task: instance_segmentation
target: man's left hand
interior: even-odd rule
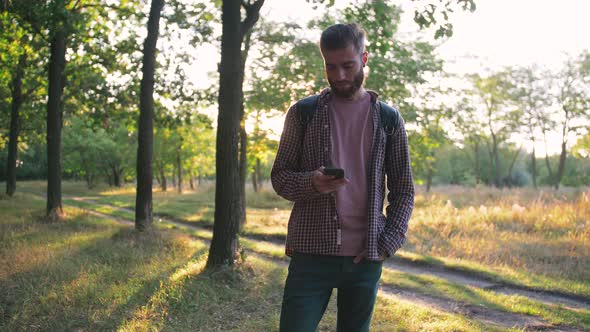
[[[363,252],[362,252],[354,258],[353,262],[356,264],[360,263],[362,261],[366,258],[367,254],[367,250],[363,250]],[[386,254],[381,254],[379,260],[380,261],[382,262],[383,261],[387,258]]]

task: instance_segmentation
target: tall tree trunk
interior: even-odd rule
[[[195,189],[194,184],[194,176],[193,172],[190,172],[189,183],[191,191]]]
[[[247,133],[245,129],[245,121],[241,121],[240,134],[240,158],[239,163],[240,185],[240,229],[242,229],[246,222],[246,191],[247,169]]]
[[[510,167],[508,167],[508,175],[507,175],[509,179],[512,179],[512,170],[514,167],[515,162],[516,164],[516,159],[520,153],[520,152],[522,149],[522,145],[518,147],[518,149],[514,154],[514,156],[510,162]],[[513,182],[511,181],[510,181],[511,183]]]
[[[177,149],[177,161],[176,159],[177,164],[177,168],[178,174],[177,172],[178,178],[178,193],[182,193],[182,168],[181,151],[181,147],[180,145]]]
[[[533,142],[533,147],[531,160],[532,164],[532,171],[531,169],[533,184],[534,188],[537,189],[537,175],[536,156],[536,152],[534,147],[534,143]]]
[[[47,143],[48,177],[46,215],[49,219],[55,221],[63,214],[62,204],[61,183],[61,140],[62,118],[62,100],[64,85],[64,77],[66,45],[66,35],[63,27],[58,27],[51,39],[49,67],[48,98],[47,107]],[[63,0],[60,4],[55,5],[59,8],[63,8]]]
[[[567,155],[566,144],[568,144],[564,141],[563,140],[561,147],[561,151],[560,155],[558,168],[555,180],[555,190],[559,189],[559,187],[565,168],[566,159]]]
[[[6,193],[8,196],[12,196],[16,189],[16,167],[18,148],[18,140],[20,128],[19,121],[19,111],[23,101],[22,90],[22,79],[24,75],[24,69],[26,62],[27,53],[23,53],[19,58],[14,77],[12,81],[11,92],[12,96],[11,107],[11,116],[8,148],[6,182]]]
[[[427,174],[426,191],[426,192],[430,192],[432,184],[433,171],[433,167],[430,165],[428,165]]]
[[[500,176],[500,165],[498,147],[497,138],[495,133],[492,133],[493,146],[494,166],[494,177],[495,185],[496,187],[500,187],[501,183]]]
[[[152,0],[147,28],[148,33],[144,43],[144,50],[141,86],[140,89],[140,111],[138,131],[137,176],[137,182],[135,214],[135,228],[140,232],[152,227],[153,218],[152,209],[152,183],[153,131],[154,105],[153,94],[154,76],[156,60],[156,47],[159,31],[159,22],[162,9],[164,5],[164,0]]]
[[[258,184],[258,189],[259,191],[262,187],[262,181],[261,166],[261,162],[260,158],[256,158],[256,160],[255,171]]]
[[[236,0],[224,0],[222,6],[222,33],[221,60],[219,68],[220,78],[218,123],[216,147],[216,180],[214,226],[213,234],[206,268],[212,268],[223,265],[233,265],[238,257],[239,245],[237,235],[239,229],[240,207],[240,184],[238,143],[240,139],[240,127],[242,107],[242,88],[244,71],[243,60],[240,54],[242,40],[258,19],[260,8],[265,0],[258,0],[253,3]],[[241,21],[241,5],[246,6],[246,20]]]
[[[253,187],[253,191],[257,193],[258,191],[258,186],[256,173],[255,169],[251,174],[252,185]]]
[[[474,144],[475,164],[475,171],[476,181],[476,185],[479,185],[481,181],[480,167],[479,162],[480,162],[479,157],[479,142],[476,141]]]
[[[121,186],[121,176],[122,170],[118,169],[116,166],[112,166],[112,170],[113,182],[115,186],[120,188]]]
[[[161,190],[164,192],[168,191],[167,190],[167,186],[166,177],[164,171],[164,165],[161,165],[161,166],[159,169],[161,181]]]
[[[241,1],[235,0],[224,0],[222,7],[222,38],[220,72],[220,87],[218,101],[219,106],[216,148],[216,178],[214,229],[207,264],[208,268],[224,265],[233,265],[238,256],[238,240],[237,235],[239,227],[240,211],[240,201],[238,151],[240,116],[242,102],[240,89],[242,78],[240,51],[241,47],[240,28],[241,19],[240,12]]]

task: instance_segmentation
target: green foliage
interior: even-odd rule
[[[464,11],[474,12],[476,9],[476,5],[475,0],[457,0],[453,1],[445,0],[412,0],[423,5],[421,9],[417,9],[414,13],[414,20],[421,28],[427,28],[431,26],[437,26],[437,30],[435,32],[435,39],[446,37],[451,37],[453,33],[453,26],[449,19],[450,16],[455,10],[458,7]]]
[[[109,183],[114,184],[113,177],[124,177],[124,171],[129,172],[134,164],[129,156],[133,155],[135,151],[136,137],[124,126],[114,125],[108,128],[96,127],[91,126],[84,118],[74,117],[66,125],[63,137],[63,149],[64,171],[67,175],[85,179],[89,187],[93,187],[100,176],[107,179]]]

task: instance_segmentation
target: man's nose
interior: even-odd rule
[[[345,70],[343,68],[339,68],[335,70],[336,76],[336,80],[341,80],[345,79]]]

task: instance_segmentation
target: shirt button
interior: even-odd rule
[[[328,152],[328,148],[325,148],[324,151],[327,152]]]
[[[324,128],[327,129],[328,127],[328,125],[324,125]]]
[[[338,218],[336,215],[332,218],[335,220],[339,219]]]

